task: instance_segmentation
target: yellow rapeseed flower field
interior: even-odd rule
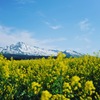
[[[47,59],[43,58],[39,59],[23,60],[13,60],[15,59],[8,60],[1,55],[0,58],[0,100],[100,100],[100,58],[98,57],[91,56],[87,55],[82,57],[76,58],[65,58],[64,54],[59,53],[59,54],[56,59],[50,57]]]

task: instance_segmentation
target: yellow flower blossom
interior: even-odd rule
[[[80,80],[81,79],[77,76],[73,76],[71,80],[71,85],[73,86],[77,84],[78,84],[78,83]]]
[[[52,94],[50,93],[48,92],[50,91],[44,90],[46,91],[42,91],[41,100],[49,100],[50,97],[51,99]]]
[[[41,88],[41,85],[40,84],[36,82],[32,82],[31,86],[32,84],[32,87],[34,94],[38,94]]]
[[[63,92],[65,95],[66,97],[66,93],[71,93],[72,92],[70,84],[66,82],[64,82],[63,87]]]
[[[92,97],[87,97],[87,100],[93,100]]]
[[[77,76],[73,76],[71,80],[73,82],[79,82],[80,80],[81,79]]]
[[[85,84],[85,90],[87,94],[88,92],[91,96],[92,94],[95,90],[95,88],[92,81],[87,81]]]
[[[70,99],[65,97],[64,95],[56,94],[57,95],[53,95],[51,99],[52,100],[70,100]]]
[[[45,59],[45,58],[40,59],[22,60],[12,60],[14,59],[8,60],[6,59],[2,56],[0,56],[0,99],[4,100],[25,99],[23,98],[27,99],[32,100],[32,99],[37,100],[37,99],[42,100],[68,100],[72,99],[89,100],[100,100],[100,89],[99,84],[100,74],[100,58],[95,57],[91,56],[88,56],[76,58],[66,58],[62,56],[60,56],[56,59],[52,58]],[[92,73],[93,77],[89,78],[88,76],[90,75],[90,77]],[[92,81],[86,81],[87,78]],[[77,75],[75,76],[72,75]],[[72,77],[71,79],[69,78]],[[81,77],[81,82],[80,80]],[[95,83],[95,88],[94,86]],[[93,70],[93,74],[92,72]],[[94,81],[94,85],[93,83]]]

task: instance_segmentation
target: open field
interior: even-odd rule
[[[23,60],[12,60],[14,59],[9,60],[5,59],[1,54],[0,59],[0,100],[100,100],[100,58],[87,55],[83,57],[75,58],[66,58],[65,59],[64,54],[59,53],[58,57],[55,59],[51,57],[50,57],[47,59],[43,58],[39,59]]]

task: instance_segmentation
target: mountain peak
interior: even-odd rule
[[[24,45],[27,45],[23,42],[17,42],[15,45],[20,47]]]
[[[23,42],[18,42],[15,44],[26,44]]]
[[[23,42],[18,42],[15,44],[13,44],[9,46],[6,46],[6,48],[1,48],[0,51],[1,53],[6,54],[15,54],[19,55],[19,54],[23,55],[27,55],[40,56],[49,56],[54,55],[52,56],[57,56],[58,52],[60,52],[65,53],[65,54],[73,57],[76,56],[81,56],[80,53],[78,53],[72,50],[68,50],[62,51],[58,50],[54,50],[42,48],[40,48],[36,46],[31,46],[27,45]]]

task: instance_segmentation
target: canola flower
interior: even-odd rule
[[[66,97],[70,95],[68,94],[72,94],[72,89],[69,83],[65,82],[64,82],[63,87],[63,91],[65,97],[66,95]]]
[[[75,90],[79,90],[77,89],[81,87],[81,83],[80,82],[79,83],[80,79],[78,76],[73,76],[71,80],[71,85],[74,89]]]
[[[32,84],[32,89],[34,93],[34,94],[38,94],[41,89],[41,85],[40,84],[36,82],[32,82],[31,86]]]
[[[0,56],[0,100],[26,100],[24,99],[31,100],[77,100],[100,100],[100,58],[95,57],[86,55],[88,56],[86,56],[77,58],[66,58],[60,53],[57,58],[57,59],[50,57],[47,59],[43,58],[41,59],[21,60],[12,60],[14,59],[8,60],[6,59],[2,56]]]
[[[91,94],[95,92],[95,88],[92,81],[87,81],[85,84],[85,89],[86,93],[90,93],[88,94],[93,95]]]
[[[57,95],[53,95],[51,99],[52,100],[70,100],[70,99],[65,97],[64,95],[56,94]]]
[[[77,76],[73,76],[71,80],[73,84],[74,83],[78,83],[80,80],[81,79]]]
[[[45,90],[46,91],[42,91],[41,100],[49,100],[50,99],[52,95],[49,91]]]

